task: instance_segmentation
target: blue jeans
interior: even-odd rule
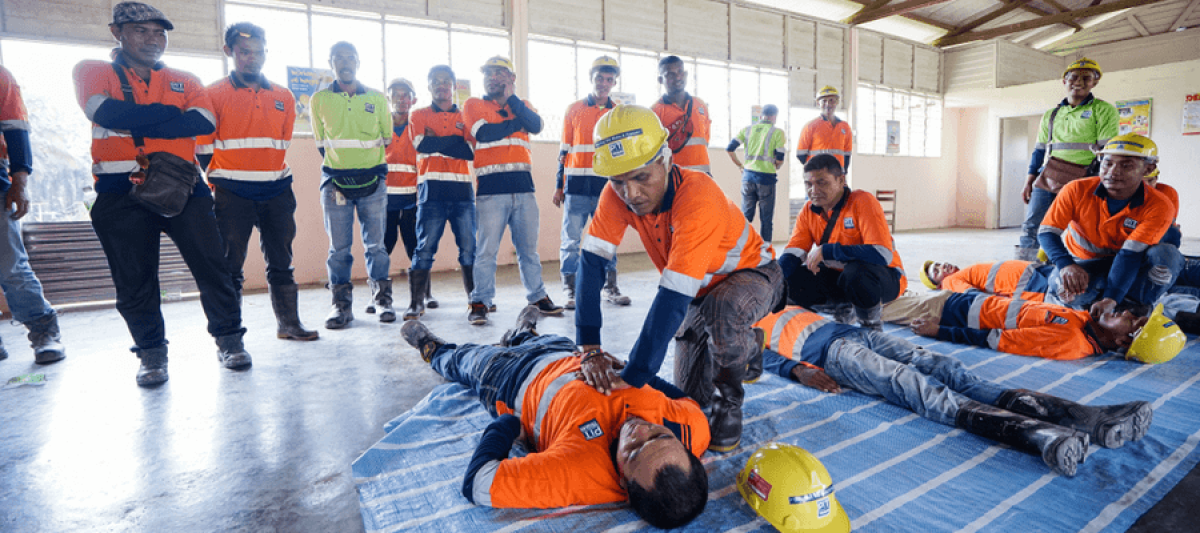
[[[1140,303],[1151,304],[1159,299],[1176,281],[1185,266],[1185,259],[1175,246],[1167,244],[1153,245],[1147,249],[1144,262],[1140,267],[1126,297]],[[1078,309],[1087,309],[1092,303],[1101,298],[1108,286],[1108,277],[1114,257],[1106,257],[1089,260],[1081,260],[1076,263],[1089,273],[1089,282],[1087,290],[1070,301],[1063,300],[1059,294],[1061,283],[1061,271],[1056,268],[1050,276],[1046,298],[1046,302]]]
[[[324,214],[325,228],[330,240],[330,248],[327,260],[327,268],[330,284],[335,285],[351,283],[352,252],[354,218],[357,211],[360,224],[368,274],[371,280],[389,280],[390,260],[384,246],[387,197],[386,187],[381,186],[371,195],[355,199],[345,199],[340,206],[337,200],[339,195],[331,182],[327,182],[321,189],[321,201]]]
[[[599,196],[590,196],[571,194],[566,194],[564,200],[560,252],[560,268],[565,281],[565,275],[577,273],[579,269],[580,245],[583,230],[594,213],[598,204]],[[617,263],[616,255],[607,265],[606,271],[616,271]]]
[[[0,216],[4,220],[0,224],[6,233],[4,243],[0,245],[0,284],[14,319],[24,324],[55,313],[48,301],[44,298],[42,286],[29,264],[28,256],[21,237],[21,221],[11,218],[12,210],[6,210]]]
[[[1186,287],[1196,289],[1200,295],[1200,260],[1192,259],[1185,259],[1184,265],[1176,280],[1175,288]],[[1173,288],[1172,292],[1176,292]]]
[[[475,287],[470,297],[470,301],[491,305],[495,294],[495,277],[499,247],[506,226],[511,227],[511,238],[518,257],[518,266],[523,284],[527,292],[527,302],[534,303],[546,297],[539,254],[537,250],[539,227],[539,213],[534,193],[484,195],[477,196],[476,209],[478,218],[477,241],[474,275]]]
[[[742,184],[742,194],[743,198],[742,209],[744,215],[748,222],[753,223],[756,205],[760,214],[760,235],[766,243],[770,243],[773,235],[773,215],[775,206],[776,184],[767,185],[751,182],[746,177],[750,171],[745,171]]]
[[[413,270],[428,270],[432,268],[435,256],[447,222],[449,222],[458,248],[458,263],[464,267],[473,267],[476,250],[476,209],[474,201],[427,201],[417,205],[416,233],[418,242],[413,262]]]
[[[481,402],[493,417],[498,416],[496,406],[499,401],[519,412],[521,407],[516,401],[522,386],[534,369],[546,366],[537,364],[574,356],[575,341],[556,335],[533,336],[527,332],[514,337],[509,346],[467,344],[460,346],[452,344],[443,345],[432,356],[431,364],[434,370],[446,379],[467,387],[478,394]]]
[[[854,334],[835,340],[827,350],[824,371],[839,384],[866,394],[880,396],[892,404],[905,407],[926,418],[953,427],[959,408],[966,398],[994,406],[1004,388],[994,383],[981,379],[966,369],[960,360],[929,351],[909,341],[869,330],[861,330]]]
[[[1020,236],[1020,247],[1036,249],[1041,247],[1036,237],[1043,218],[1055,199],[1057,194],[1038,188],[1034,187],[1025,211],[1025,218],[1022,224],[1022,232]]]
[[[1172,293],[1164,294],[1155,304],[1164,304],[1164,315],[1169,319],[1174,320],[1178,312],[1182,311],[1194,313],[1200,308],[1200,295],[1190,291],[1176,293],[1172,288]],[[1187,289],[1195,289],[1188,287]]]

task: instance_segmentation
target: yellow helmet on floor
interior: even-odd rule
[[[620,175],[642,167],[654,160],[663,150],[668,134],[655,113],[647,108],[634,105],[618,105],[601,117],[594,129],[594,149],[593,170],[598,176],[609,177]]]
[[[1063,73],[1064,78],[1071,70],[1086,69],[1095,71],[1098,79],[1102,77],[1102,71],[1098,63],[1085,57],[1073,62],[1067,66]]]
[[[1167,362],[1176,357],[1184,348],[1187,341],[1186,336],[1175,322],[1167,318],[1164,314],[1164,305],[1160,303],[1155,307],[1148,320],[1139,333],[1134,339],[1126,354],[1126,359],[1155,364]]]
[[[818,100],[824,97],[831,96],[839,96],[840,98],[839,92],[836,88],[832,86],[826,85],[819,90],[816,96]]]
[[[932,281],[928,274],[928,267],[935,262],[932,260],[926,260],[920,272],[920,278],[923,284],[930,289],[938,289],[937,285]]]
[[[1134,133],[1126,133],[1112,138],[1108,140],[1098,154],[1124,155],[1127,156],[1142,157],[1153,163],[1158,161],[1158,151],[1156,143],[1147,137]]]
[[[605,70],[610,71],[619,76],[620,74],[620,67],[618,62],[615,58],[605,55],[597,58],[591,65],[590,74],[594,74],[599,70]]]
[[[850,531],[850,520],[834,495],[834,485],[827,471],[820,461],[804,449],[784,443],[768,443],[753,453],[736,479],[737,488],[749,506],[781,532],[797,532],[844,533]]]

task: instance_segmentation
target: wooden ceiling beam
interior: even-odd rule
[[[1044,10],[1036,6],[1026,4],[1023,8],[1026,11],[1041,16],[1055,15],[1055,12]],[[1046,3],[1058,10],[1058,13],[1067,13],[1071,9],[1054,0],[1042,0]],[[1078,31],[1082,31],[1083,29],[1081,25],[1071,20],[1061,23]]]
[[[1024,6],[1032,0],[1016,0],[1005,4],[982,16],[970,21],[952,31],[942,38],[951,37],[966,33],[995,19],[1014,10]]]
[[[933,44],[942,47],[990,39],[1014,33],[1082,18],[1113,12],[1118,10],[1157,3],[1163,0],[1119,0],[1115,2],[1042,17],[1040,18],[981,31],[970,32],[954,36],[937,39]]]
[[[954,25],[912,13],[904,13],[901,17],[945,30],[949,32],[955,29]],[[873,4],[875,2],[869,2],[866,0],[849,0],[855,3],[866,6]]]
[[[1175,21],[1167,30],[1168,32],[1173,31],[1182,26],[1182,25],[1197,8],[1200,7],[1200,0],[1192,0],[1185,9]]]
[[[861,24],[892,16],[905,14],[917,9],[943,3],[951,0],[907,0],[899,2],[893,3],[872,9],[871,5],[855,13],[842,22],[851,25]]]

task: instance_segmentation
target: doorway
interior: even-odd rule
[[[1022,197],[1022,192],[1027,174],[1031,156],[1040,126],[1041,115],[1001,118],[1000,174],[999,191],[998,227],[1003,228],[1019,227],[1024,219],[1025,204]]]

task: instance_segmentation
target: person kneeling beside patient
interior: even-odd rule
[[[574,341],[557,335],[538,335],[535,330],[539,309],[529,305],[519,315],[516,329],[506,332],[499,345],[451,344],[433,334],[421,321],[406,321],[400,333],[440,375],[472,389],[495,420],[486,428],[469,463],[462,488],[463,495],[472,503],[500,508],[553,508],[629,501],[633,511],[652,526],[667,529],[686,525],[703,511],[708,498],[708,477],[698,457],[709,447],[709,423],[697,403],[674,386],[655,376],[638,388],[625,384],[615,373],[612,377],[615,387],[605,395],[583,381],[579,369],[583,357],[606,357],[619,369],[622,362],[604,352],[576,354]],[[523,457],[509,457],[510,450],[518,439],[532,452]]]
[[[1087,407],[1065,399],[1026,389],[1008,389],[975,376],[957,359],[932,352],[906,340],[875,331],[836,323],[798,306],[791,306],[768,316],[757,324],[767,334],[763,354],[764,370],[826,392],[839,392],[842,387],[885,398],[891,404],[905,407],[926,418],[1041,456],[1046,465],[1064,476],[1075,476],[1077,465],[1085,460],[1090,441],[1111,449],[1123,446],[1126,441],[1142,439],[1151,424],[1153,413],[1150,403],[1139,401],[1110,406]]]

